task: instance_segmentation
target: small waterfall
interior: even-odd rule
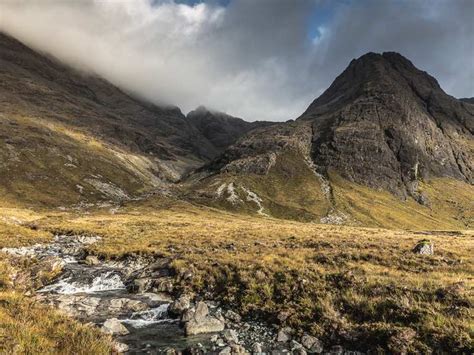
[[[94,278],[91,283],[82,283],[79,281],[72,281],[73,277],[69,277],[47,286],[39,290],[38,292],[51,292],[61,294],[93,293],[95,292],[125,289],[125,286],[122,281],[120,275],[111,271],[107,271]]]
[[[176,322],[176,320],[167,318],[168,316],[168,312],[169,304],[163,304],[158,307],[150,309],[145,311],[137,312],[133,313],[130,318],[122,320],[123,323],[129,324],[135,328],[139,328],[146,327],[152,324],[159,323],[172,322]]]

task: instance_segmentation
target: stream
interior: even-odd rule
[[[38,258],[57,258],[57,262],[62,264],[62,274],[54,282],[38,290],[37,297],[45,303],[51,305],[84,322],[91,322],[100,326],[108,319],[117,318],[127,329],[129,334],[113,337],[119,342],[127,345],[127,353],[158,353],[170,348],[180,350],[200,344],[205,346],[209,344],[210,334],[190,336],[185,336],[183,329],[179,325],[179,321],[168,316],[168,308],[173,299],[166,295],[154,293],[145,293],[141,294],[129,292],[125,285],[126,277],[144,265],[129,265],[125,266],[121,263],[99,263],[95,266],[84,263],[84,248],[88,245],[98,241],[99,237],[57,235],[53,243],[19,248],[5,248],[1,251],[18,256],[26,256]]]

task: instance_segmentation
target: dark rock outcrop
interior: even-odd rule
[[[323,174],[333,170],[350,180],[374,188],[387,190],[400,196],[417,195],[417,181],[430,177],[450,177],[472,183],[474,178],[472,142],[474,129],[474,110],[467,108],[464,103],[446,94],[435,79],[425,72],[419,70],[407,59],[397,53],[390,52],[381,54],[369,53],[351,62],[349,66],[318,99],[313,102],[299,120],[312,122],[313,133],[312,148],[312,159]]]
[[[221,112],[213,111],[201,106],[195,110],[188,113],[187,118],[190,123],[212,144],[214,151],[209,152],[212,156],[214,158],[221,153],[228,147],[233,144],[242,136],[255,128],[271,125],[275,123],[261,121],[251,122],[244,121],[243,119],[234,117]]]

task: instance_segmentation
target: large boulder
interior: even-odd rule
[[[225,326],[224,318],[220,317],[209,315],[209,311],[207,306],[205,302],[198,302],[198,303],[194,312],[190,318],[185,324],[185,332],[187,336],[192,335],[204,333],[220,332],[224,330]]]
[[[426,255],[433,255],[434,253],[434,247],[433,243],[429,240],[425,239],[422,240],[421,239],[413,249],[413,252],[417,254]]]
[[[105,321],[101,329],[104,333],[114,335],[125,335],[129,334],[129,332],[127,328],[116,318],[112,318]]]

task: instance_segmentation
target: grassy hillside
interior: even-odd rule
[[[204,178],[195,185],[187,196],[190,200],[207,205],[232,211],[253,215],[264,214],[274,217],[301,221],[375,227],[414,229],[463,229],[474,228],[474,186],[464,182],[447,178],[440,178],[419,182],[418,192],[423,192],[430,202],[424,206],[410,197],[404,200],[386,191],[373,189],[343,179],[337,173],[331,172],[327,180],[316,174],[299,153],[292,150],[286,150],[279,153],[274,164],[269,170],[267,174],[235,173],[224,172]],[[255,201],[254,196],[248,194],[249,189],[260,199],[260,206]],[[231,197],[228,184],[232,184],[235,196]]]
[[[129,153],[84,132],[64,124],[54,124],[39,117],[11,116],[3,116],[0,124],[2,133],[0,141],[0,162],[2,174],[0,176],[0,198],[14,203],[50,206],[68,206],[72,204],[110,200],[121,200],[162,185],[159,179],[151,174],[152,163],[147,158]]]

